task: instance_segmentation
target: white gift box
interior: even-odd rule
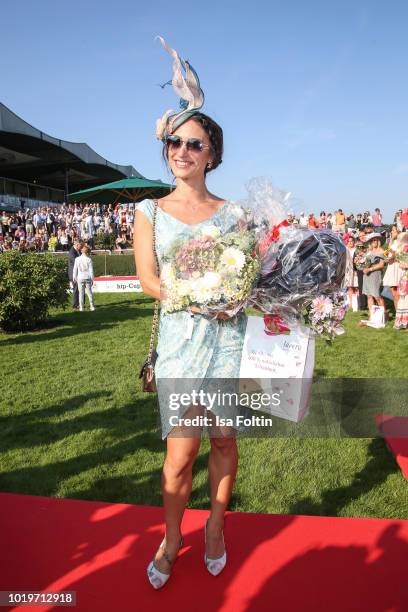
[[[302,420],[308,415],[314,366],[315,342],[307,328],[301,326],[297,331],[292,330],[290,334],[268,335],[264,323],[263,317],[251,316],[248,319],[241,360],[240,375],[240,393],[250,393],[262,391],[276,398],[278,393],[280,402],[273,401],[259,410],[297,423]]]

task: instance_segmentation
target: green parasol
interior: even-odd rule
[[[68,195],[68,201],[87,202],[98,202],[102,204],[115,204],[118,202],[139,202],[146,198],[152,199],[162,197],[166,195],[173,189],[172,185],[164,183],[160,180],[154,181],[143,178],[135,177],[130,177],[72,193]]]

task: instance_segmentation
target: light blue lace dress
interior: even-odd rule
[[[172,381],[182,381],[183,392],[202,389],[215,391],[221,381],[223,392],[237,392],[236,382],[239,378],[240,362],[247,321],[246,315],[242,312],[228,321],[220,321],[195,313],[191,339],[186,333],[190,320],[190,314],[186,311],[171,313],[161,312],[160,316],[157,349],[158,355],[155,370],[159,401],[163,440],[171,430],[169,419],[172,413],[169,407],[169,391]],[[187,224],[175,218],[158,207],[156,219],[156,248],[160,266],[167,251],[174,240],[181,238],[187,240],[202,232],[203,226],[217,226],[223,234],[236,229],[243,210],[231,202],[227,201],[210,219],[193,225]],[[153,218],[154,204],[152,200],[144,200],[138,206],[137,210],[142,211],[152,223]],[[213,405],[212,412],[221,416],[225,415],[224,408]],[[227,389],[226,380],[231,381],[231,387]],[[182,416],[183,412],[178,411],[177,415]]]

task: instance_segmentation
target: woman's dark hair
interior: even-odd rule
[[[210,169],[206,167],[205,171],[205,175],[209,172],[216,169],[222,162],[223,152],[223,130],[213,119],[203,113],[196,113],[189,119],[199,124],[208,136],[210,142],[212,158],[211,160],[212,164]],[[168,153],[166,143],[163,144],[162,154],[164,161],[168,167]]]

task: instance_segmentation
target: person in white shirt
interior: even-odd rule
[[[85,291],[87,295],[90,303],[90,310],[95,311],[92,289],[92,285],[94,280],[94,274],[92,261],[90,257],[91,249],[86,244],[81,250],[82,254],[75,259],[73,274],[73,282],[78,284],[79,298],[79,310],[83,312],[84,306]]]
[[[299,226],[302,227],[308,227],[308,216],[306,215],[305,214],[303,210],[300,214],[299,221]]]
[[[93,210],[89,209],[85,218],[86,230],[90,237],[92,238],[95,232],[94,227]]]
[[[98,232],[99,234],[99,229],[102,221],[102,217],[101,217],[100,213],[96,213],[94,217],[94,227],[96,235]]]

